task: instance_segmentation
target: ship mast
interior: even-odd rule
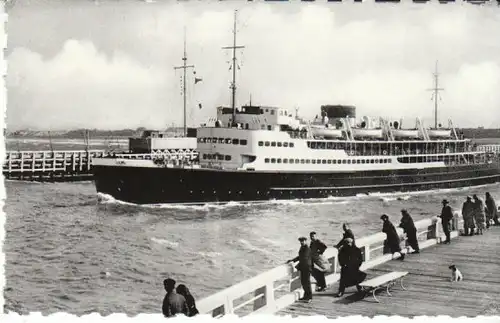
[[[182,88],[183,96],[183,109],[184,113],[183,120],[184,120],[183,127],[184,137],[188,136],[187,135],[186,111],[186,91],[187,93],[186,84],[186,72],[188,68],[194,68],[194,65],[187,65],[187,61],[186,42],[186,27],[184,27],[184,55],[182,59],[183,61],[183,65],[178,67],[174,67],[174,70],[183,69],[183,90]]]
[[[232,49],[233,54],[232,61],[232,69],[233,73],[232,82],[230,87],[232,91],[232,98],[231,102],[232,114],[233,114],[232,119],[232,127],[236,124],[235,120],[236,110],[235,104],[236,96],[236,67],[237,69],[236,62],[236,49],[244,48],[244,46],[237,46],[236,43],[236,38],[237,32],[236,28],[237,18],[237,10],[236,9],[234,13],[233,46],[223,47],[221,48],[223,49]]]
[[[443,88],[439,88],[439,80],[438,65],[438,61],[436,61],[435,70],[434,75],[433,73],[434,79],[434,88],[429,90],[433,91],[434,106],[434,110],[435,128],[436,130],[438,127],[438,118],[437,114],[438,108],[438,101],[439,91],[441,91],[445,89]]]

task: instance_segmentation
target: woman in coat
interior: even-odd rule
[[[487,210],[487,229],[489,226],[489,221],[493,220],[496,226],[500,224],[498,219],[497,208],[495,200],[494,200],[489,192],[486,192],[486,197],[485,202]]]
[[[474,209],[473,213],[474,215],[474,219],[477,225],[478,229],[477,235],[478,234],[482,235],[483,231],[486,227],[485,222],[486,224],[485,209],[484,204],[480,198],[479,199],[477,195],[473,195],[474,203],[473,201]]]
[[[334,297],[340,297],[344,295],[345,288],[352,286],[356,286],[358,291],[361,292],[362,290],[359,284],[366,278],[367,274],[359,270],[360,267],[363,261],[362,256],[361,250],[355,245],[352,238],[346,238],[343,245],[340,248],[338,255],[338,260],[341,267],[341,275],[339,284],[339,288],[338,292]]]
[[[419,246],[417,236],[417,230],[414,224],[414,222],[412,218],[405,208],[401,210],[402,216],[401,222],[399,226],[403,229],[407,237],[407,241],[411,248],[414,250],[413,253],[419,253]]]
[[[183,295],[185,299],[188,307],[188,315],[189,317],[197,315],[199,312],[196,307],[195,300],[189,290],[185,285],[182,284],[178,285],[178,286],[176,290],[177,294]]]
[[[389,220],[388,216],[385,214],[380,217],[383,221],[383,227],[382,232],[386,233],[387,237],[384,243],[384,250],[389,252],[393,254],[397,252],[401,254],[400,260],[404,260],[405,255],[401,253],[400,240],[399,236],[395,227]]]

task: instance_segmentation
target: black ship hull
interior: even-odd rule
[[[358,171],[354,172],[279,172],[230,171],[199,169],[101,166],[97,165],[93,166],[94,180],[98,192],[110,195],[118,200],[138,204],[159,204],[163,203],[188,204],[199,204],[237,201],[242,202],[274,200],[323,198],[333,196],[354,196],[358,194],[404,192],[474,186],[500,182],[500,164],[497,162],[489,164],[418,169]]]

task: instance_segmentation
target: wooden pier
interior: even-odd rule
[[[410,273],[405,278],[405,291],[398,284],[391,289],[392,297],[387,294],[384,287],[377,297],[381,303],[377,303],[371,295],[362,298],[353,287],[347,288],[344,296],[340,298],[332,297],[337,291],[340,272],[337,257],[337,249],[330,246],[323,255],[329,260],[332,270],[326,277],[328,288],[326,292],[314,293],[312,303],[297,303],[303,292],[297,272],[293,265],[282,265],[219,292],[197,302],[199,311],[217,317],[229,314],[244,316],[251,314],[270,314],[300,316],[310,316],[319,315],[331,318],[353,315],[373,316],[378,315],[402,315],[407,316],[430,315],[470,316],[485,315],[494,315],[500,312],[497,300],[500,290],[500,254],[497,250],[500,240],[500,227],[492,227],[482,235],[465,237],[460,235],[463,222],[460,212],[456,211],[452,223],[451,244],[443,244],[444,238],[440,219],[436,217],[415,222],[420,248],[420,254],[408,254],[404,261],[396,260],[392,254],[383,254],[383,245],[386,235],[380,232],[369,236],[356,238],[356,245],[362,250],[364,261],[361,269],[368,274],[367,280],[390,272],[401,271]],[[451,272],[448,268],[452,263],[456,265],[464,276],[464,281],[450,283]],[[409,251],[402,230],[397,228],[398,233],[402,239],[403,254]],[[312,286],[314,291],[314,280],[311,276]]]
[[[91,161],[93,157],[102,157],[107,154],[104,150],[83,150],[79,151],[11,151],[7,152],[5,161],[3,167],[3,173],[6,179],[55,182],[60,181],[74,181],[89,180],[92,178],[91,167]]]
[[[473,317],[481,315],[498,315],[500,308],[498,297],[500,293],[500,254],[497,249],[500,242],[500,227],[493,227],[481,236],[464,237],[460,236],[449,245],[435,245],[424,250],[419,254],[408,255],[403,262],[396,260],[390,261],[367,271],[368,279],[387,273],[397,271],[406,271],[410,274],[403,279],[406,291],[397,285],[390,289],[392,296],[388,296],[384,288],[377,296],[381,303],[376,303],[369,293],[363,300],[357,292],[355,287],[348,288],[342,298],[336,298],[332,295],[337,292],[338,283],[331,285],[326,292],[313,294],[313,301],[309,304],[297,302],[277,313],[277,315],[307,316],[318,315],[334,318],[341,316],[360,315],[372,317],[376,315],[390,315],[413,316],[426,315],[430,316],[443,315],[454,317],[464,316]],[[451,271],[448,267],[454,263],[464,276],[464,281],[450,283]]]

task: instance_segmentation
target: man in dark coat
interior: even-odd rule
[[[403,229],[406,235],[408,244],[409,244],[412,249],[414,250],[413,253],[419,253],[419,246],[417,236],[417,230],[414,224],[414,222],[412,218],[406,209],[402,209],[404,210],[401,210],[402,216],[401,222],[399,226]]]
[[[344,244],[340,248],[338,255],[338,260],[341,267],[341,275],[339,285],[339,289],[337,294],[335,294],[335,297],[340,297],[344,295],[345,288],[352,286],[356,286],[358,291],[361,292],[362,290],[359,284],[366,278],[367,274],[359,270],[362,263],[362,254],[360,249],[354,244],[354,240],[350,238],[346,238]]]
[[[473,214],[474,210],[474,206],[472,200],[470,196],[466,196],[466,200],[463,204],[462,209],[462,215],[464,227],[464,235],[467,236],[473,236],[475,227],[474,220],[474,216]]]
[[[493,198],[489,192],[486,192],[485,205],[486,203],[487,213],[487,229],[489,226],[489,222],[491,218],[493,220],[495,225],[499,225],[500,223],[498,217],[498,212],[495,200]]]
[[[355,244],[355,238],[353,233],[349,226],[349,224],[345,223],[343,225],[343,230],[344,230],[343,234],[343,238],[335,246],[335,248],[339,249],[339,247],[343,245],[345,241],[345,239],[350,238],[352,239]]]
[[[450,223],[453,218],[453,213],[452,209],[449,205],[449,203],[445,198],[442,202],[443,206],[441,214],[439,217],[441,218],[443,231],[445,233],[446,239],[444,243],[446,244],[450,244],[451,240],[450,236],[451,230],[451,223]]]
[[[176,281],[170,278],[164,280],[164,287],[167,293],[163,301],[162,312],[165,317],[171,317],[181,313],[187,316],[189,313],[187,304],[185,298],[181,295],[176,293],[175,287]]]
[[[404,260],[405,256],[401,251],[400,243],[400,239],[396,229],[385,213],[380,218],[383,222],[382,232],[386,233],[387,238],[384,242],[384,250],[386,250],[393,254],[397,252],[401,254],[399,260]]]
[[[315,279],[317,284],[316,291],[321,292],[326,289],[325,272],[328,268],[325,268],[325,265],[322,260],[322,255],[327,248],[327,246],[316,237],[316,232],[310,232],[310,237],[311,241],[310,246],[312,262],[312,269],[311,274]]]
[[[311,302],[312,298],[312,293],[310,277],[311,273],[312,265],[311,254],[309,246],[307,244],[307,238],[301,237],[298,239],[301,245],[298,256],[293,259],[287,261],[287,263],[294,262],[299,262],[296,268],[300,273],[301,284],[303,288],[304,292],[304,296],[299,301]]]

